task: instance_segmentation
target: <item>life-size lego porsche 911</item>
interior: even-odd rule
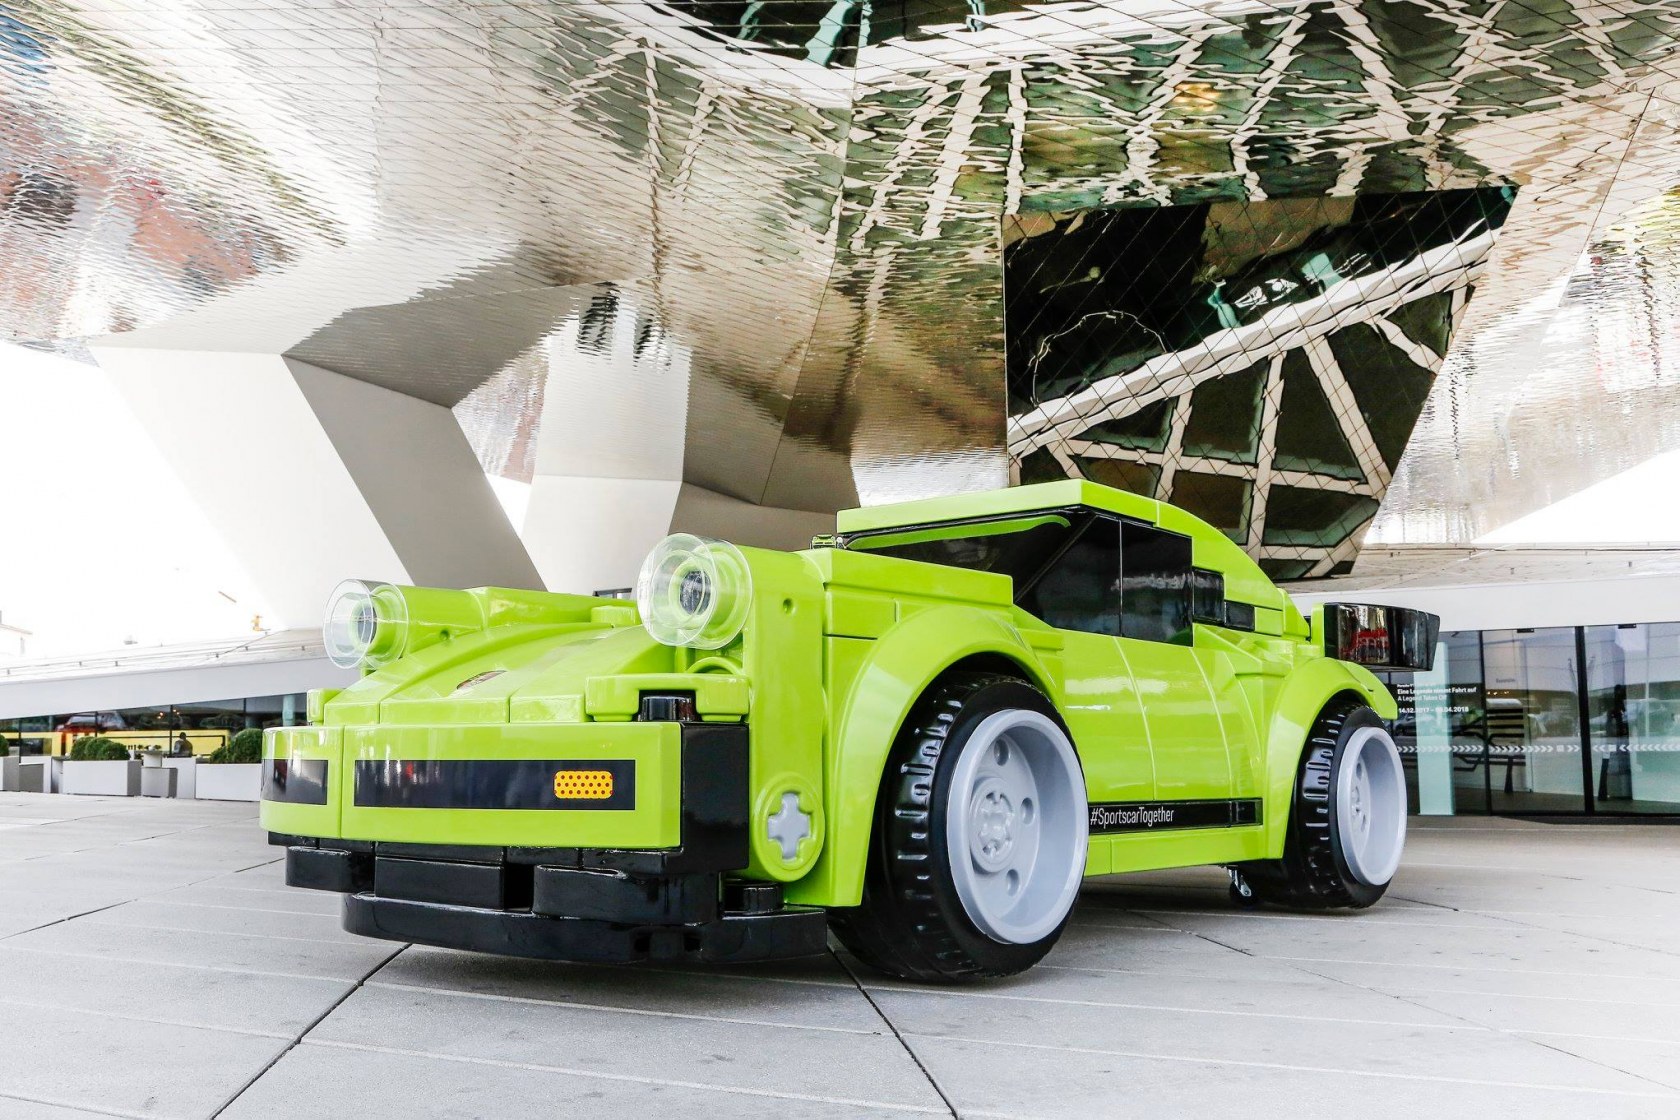
[[[1385,726],[1395,702],[1369,668],[1428,668],[1438,620],[1403,608],[1334,603],[1305,616],[1228,537],[1175,507],[1089,483],[1069,481],[840,513],[836,533],[795,554],[674,535],[646,559],[635,601],[501,589],[445,590],[347,582],[331,601],[324,635],[334,659],[365,671],[353,687],[310,694],[310,725],[267,732],[262,823],[286,850],[290,884],[343,892],[345,928],[367,936],[523,956],[589,961],[753,960],[822,952],[828,928],[863,961],[899,977],[952,981],[1017,973],[1043,958],[1063,931],[1084,876],[1192,865],[1225,865],[1237,899],[1302,908],[1367,907],[1383,894],[1401,859],[1407,811],[1401,759]]]

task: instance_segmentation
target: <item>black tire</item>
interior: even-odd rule
[[[1337,825],[1334,792],[1342,758],[1350,736],[1359,728],[1384,725],[1374,710],[1346,698],[1327,707],[1314,724],[1301,755],[1288,823],[1283,858],[1275,861],[1255,861],[1232,866],[1232,899],[1240,905],[1267,904],[1296,909],[1366,908],[1377,902],[1387,890],[1388,882],[1375,886],[1358,881],[1343,854]]]
[[[844,946],[868,966],[893,976],[918,981],[952,983],[1017,974],[1043,959],[1062,934],[1067,916],[1043,939],[1025,944],[1004,943],[986,936],[967,915],[953,881],[944,821],[955,764],[978,722],[1004,709],[1028,709],[1050,718],[1066,735],[1066,728],[1051,702],[1035,688],[1015,678],[996,674],[950,673],[935,683],[913,708],[891,751],[878,798],[861,906],[830,912],[830,926]]]

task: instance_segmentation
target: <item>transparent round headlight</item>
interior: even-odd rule
[[[323,625],[323,639],[328,657],[336,665],[347,668],[362,667],[378,668],[400,656],[406,643],[408,620],[406,600],[396,588],[389,584],[350,579],[339,584],[329,600]]]
[[[675,534],[661,541],[644,561],[637,580],[636,598],[644,624],[654,639],[671,646],[717,649],[728,645],[744,628],[752,591],[751,574],[743,554],[730,543],[686,534]]]

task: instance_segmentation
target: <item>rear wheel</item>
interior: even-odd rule
[[[1037,689],[1011,677],[964,673],[942,677],[916,705],[894,745],[879,797],[862,904],[833,914],[830,925],[847,948],[873,968],[908,979],[951,982],[1019,973],[1042,958],[1059,938],[1076,899],[1085,864],[1088,812],[1082,772],[1071,740],[1052,704]]]
[[[1350,702],[1327,708],[1314,725],[1300,761],[1282,860],[1244,863],[1232,868],[1232,898],[1240,905],[1263,903],[1309,909],[1370,906],[1382,897],[1399,866],[1406,830],[1406,790],[1399,752],[1379,717],[1370,708]]]

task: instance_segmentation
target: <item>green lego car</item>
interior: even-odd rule
[[[674,535],[643,564],[635,601],[489,588],[461,591],[348,582],[333,596],[323,634],[332,658],[365,671],[356,685],[309,695],[309,725],[266,732],[261,822],[286,855],[289,884],[344,892],[344,928],[373,937],[523,956],[584,961],[757,960],[823,952],[830,929],[862,961],[899,977],[951,982],[1016,973],[1042,959],[1063,932],[1085,876],[1195,865],[1227,866],[1237,900],[1303,908],[1366,907],[1382,896],[1399,863],[1407,819],[1403,764],[1385,725],[1395,702],[1370,669],[1428,669],[1439,623],[1432,615],[1391,607],[1331,603],[1306,618],[1231,539],[1178,508],[1087,482],[1074,480],[841,512],[835,534],[793,554]]]

